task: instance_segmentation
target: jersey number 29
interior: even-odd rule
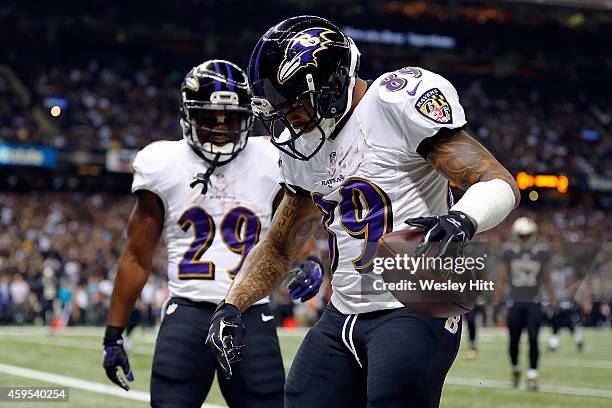
[[[215,276],[215,262],[201,260],[204,253],[211,245],[215,238],[216,228],[213,218],[202,208],[197,205],[186,210],[178,220],[179,227],[186,232],[192,227],[194,238],[178,266],[178,278],[182,280],[189,279],[201,279],[212,280]],[[240,269],[248,252],[258,243],[261,226],[260,221],[254,212],[244,207],[236,207],[229,211],[221,221],[220,230],[222,240],[229,250],[241,256],[239,263],[233,268],[228,270],[229,277],[233,279]]]

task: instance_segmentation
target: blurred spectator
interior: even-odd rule
[[[10,281],[9,276],[0,272],[0,324],[9,322],[12,318],[11,307],[12,302],[10,292],[9,285]]]
[[[139,149],[154,141],[162,139],[175,140],[182,136],[179,125],[180,111],[179,78],[184,74],[175,70],[167,71],[157,67],[145,57],[146,64],[136,64],[137,69],[116,62],[103,66],[94,59],[87,66],[61,67],[41,66],[39,76],[33,79],[39,100],[58,97],[67,103],[59,118],[53,122],[57,129],[50,134],[36,126],[29,126],[18,110],[6,113],[5,117],[14,118],[10,123],[0,123],[0,141],[24,143],[40,143],[66,149],[104,150],[111,148],[128,148]],[[553,83],[543,83],[536,89],[500,78],[483,77],[479,79],[453,74],[452,78],[458,90],[469,124],[478,138],[514,173],[521,171],[564,174],[575,176],[596,174],[612,177],[612,165],[609,158],[612,151],[611,124],[612,112],[608,103],[595,97],[580,102],[574,95],[557,93]],[[404,63],[397,61],[372,74],[374,78],[388,70],[400,69]]]
[[[42,295],[43,305],[43,309],[45,326],[51,327],[54,311],[54,304],[57,297],[57,281],[54,270],[51,266],[46,266],[43,271],[42,285],[43,291]]]
[[[95,10],[95,16],[79,7],[67,7],[73,15],[50,4],[7,1],[0,16],[0,29],[8,39],[0,72],[0,128],[0,142],[50,145],[63,150],[102,151],[113,148],[139,149],[158,139],[180,139],[179,87],[183,77],[191,67],[208,58],[223,57],[244,65],[257,38],[282,15],[320,13],[318,2],[232,2],[244,11],[236,14],[233,7],[216,8],[214,13],[184,14],[189,5],[168,2],[152,11],[135,5],[125,19],[116,19],[117,11],[131,5],[110,0]],[[593,25],[567,28],[561,10],[549,15],[526,5],[514,14],[515,4],[497,11],[495,21],[477,21],[478,0],[466,6],[446,7],[446,2],[426,1],[412,15],[397,2],[358,2],[348,8],[346,1],[325,2],[325,15],[333,15],[337,23],[363,29],[382,30],[449,35],[458,42],[454,49],[371,43],[356,39],[363,56],[359,76],[370,79],[405,66],[421,66],[444,75],[456,86],[470,126],[478,139],[512,172],[553,173],[577,177],[591,175],[612,178],[612,110],[604,80],[610,76],[612,61],[605,51],[611,27],[607,14],[592,12]],[[48,324],[103,324],[109,304],[115,265],[125,243],[125,226],[134,198],[103,193],[35,193],[27,194],[0,193],[0,323],[43,320]],[[521,208],[499,227],[478,237],[493,243],[510,239],[510,224],[517,216],[528,215],[537,221],[542,239],[551,242],[609,242],[612,236],[607,213],[587,206],[552,208],[534,212]],[[167,294],[164,269],[165,249],[155,255],[153,270],[139,301],[147,325],[157,321]],[[306,323],[314,321],[331,293],[328,281],[318,297],[305,305],[293,303],[282,288],[273,296],[280,316]],[[594,322],[609,321],[609,304],[599,299],[588,304]],[[48,115],[51,105],[62,106],[58,117]],[[196,0],[188,0],[194,8],[210,7]],[[158,30],[148,30],[153,21]],[[494,7],[488,2],[480,7]],[[259,12],[274,9],[275,13]]]
[[[30,286],[27,281],[25,281],[22,274],[18,273],[14,275],[9,288],[13,306],[14,319],[17,324],[23,324],[26,320],[26,301],[30,292]]]
[[[59,193],[25,194],[0,193],[0,322],[18,323],[40,321],[50,325],[54,317],[65,324],[104,324],[109,304],[117,259],[125,243],[125,224],[134,199],[130,196],[115,196],[107,194]],[[478,236],[480,240],[497,243],[511,239],[510,226],[515,218],[526,215],[534,218],[538,224],[541,239],[550,243],[562,243],[558,248],[570,242],[611,242],[612,232],[607,223],[607,212],[584,207],[545,209],[537,212],[522,208],[515,210],[501,226]],[[162,306],[167,297],[167,286],[165,280],[165,251],[162,246],[155,256],[151,275],[143,290],[139,304],[145,325],[149,326],[158,321]],[[329,298],[331,290],[327,279],[318,296],[306,304],[295,303],[291,301],[282,285],[273,297],[279,316],[290,325],[313,323]],[[322,230],[317,233],[322,242],[326,244],[326,233]]]

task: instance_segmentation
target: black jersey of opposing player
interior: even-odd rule
[[[532,245],[520,245],[516,243],[507,246],[504,250],[502,256],[503,261],[507,264],[509,273],[510,289],[510,299],[516,302],[535,301],[539,301],[543,277],[543,270],[550,258],[550,252],[547,245],[539,243]]]

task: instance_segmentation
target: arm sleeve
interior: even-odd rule
[[[167,155],[167,147],[161,142],[154,142],[138,152],[132,163],[133,179],[131,189],[132,193],[141,190],[149,191],[155,194],[161,201],[165,209],[167,205],[163,191],[165,179],[171,178],[169,173],[164,168],[164,155]]]
[[[133,171],[132,194],[139,190],[147,190],[159,195],[160,195],[154,181],[155,177],[154,176],[155,159],[152,154],[151,150],[147,147],[139,152],[134,159],[132,166]]]
[[[147,179],[147,175],[144,168],[144,162],[143,153],[141,150],[136,156],[133,161],[132,166],[133,178],[131,191],[134,193],[139,190],[150,190],[151,182]]]

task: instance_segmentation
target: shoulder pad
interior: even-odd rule
[[[142,189],[157,192],[159,180],[162,175],[164,179],[167,179],[172,166],[172,159],[176,150],[177,144],[181,141],[157,141],[150,144],[138,152],[132,164],[132,168],[134,176],[132,187],[132,192]]]

